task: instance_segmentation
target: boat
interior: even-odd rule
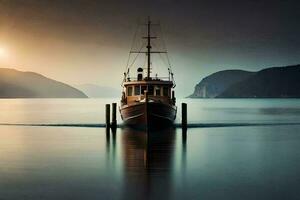
[[[162,54],[167,55],[167,51],[152,50],[152,40],[156,39],[159,37],[151,35],[151,30],[152,26],[161,25],[159,24],[155,24],[151,22],[149,17],[146,24],[146,34],[148,35],[142,37],[143,40],[146,40],[145,45],[137,51],[131,50],[129,56],[132,54],[144,54],[147,61],[144,67],[137,67],[135,79],[129,76],[129,68],[125,71],[122,86],[123,89],[120,108],[119,108],[122,119],[125,125],[127,125],[138,128],[147,129],[159,129],[173,125],[177,112],[175,92],[174,89],[176,85],[174,80],[174,76],[170,64],[168,67],[168,76],[160,77],[158,75],[152,76],[152,69],[156,66],[152,66],[152,54]]]

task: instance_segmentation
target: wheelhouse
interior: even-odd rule
[[[145,99],[147,94],[150,100],[160,100],[161,102],[170,103],[172,99],[174,99],[175,98],[174,93],[172,89],[173,85],[173,81],[166,81],[156,80],[148,81],[144,80],[142,81],[135,81],[125,82],[124,85],[123,95],[125,100],[127,104],[135,103],[141,101]]]

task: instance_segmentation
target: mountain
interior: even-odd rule
[[[79,85],[75,85],[73,86],[84,92],[88,97],[95,98],[105,98],[120,97],[121,94],[120,90],[118,90],[114,88],[101,86],[93,84],[83,84]]]
[[[87,98],[87,96],[82,92],[68,85],[61,82],[56,81],[43,76],[40,74],[32,72],[23,72],[12,69],[4,68],[0,68],[0,98]]]
[[[293,98],[300,97],[300,65],[292,65],[294,66],[276,67],[269,68],[256,72],[250,72],[239,70],[231,70],[221,71],[213,74],[203,79],[200,83],[195,86],[195,92],[189,97],[194,98]]]
[[[199,82],[195,87],[194,92],[193,94],[188,97],[192,98],[214,98],[224,92],[227,88],[236,83],[247,78],[253,74],[253,72],[251,72],[240,70],[226,70],[218,72],[212,74],[212,75],[206,77]]]
[[[255,97],[264,98],[296,98],[300,97],[300,65],[294,65],[296,66],[279,67],[275,67],[262,70],[254,74],[246,79],[232,85],[219,95],[217,97],[224,98],[251,98]]]

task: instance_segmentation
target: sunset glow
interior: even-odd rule
[[[204,77],[221,70],[238,69],[252,71],[257,71],[268,67],[292,65],[298,64],[300,59],[300,50],[299,41],[300,27],[297,20],[300,16],[299,8],[300,4],[296,1],[291,2],[275,0],[272,4],[250,0],[244,2],[238,1],[234,3],[220,2],[216,5],[213,1],[193,1],[167,0],[154,2],[133,0],[129,2],[116,0],[108,1],[94,1],[72,0],[72,5],[66,0],[55,1],[45,0],[10,0],[8,1],[0,1],[0,60],[2,67],[13,68],[23,71],[32,71],[62,82],[75,85],[92,84],[113,88],[119,90],[128,57],[128,50],[131,46],[137,24],[144,23],[146,18],[150,16],[154,23],[159,22],[162,26],[163,39],[166,43],[172,66],[172,70],[178,83],[185,83],[177,85],[177,96],[186,97],[192,93],[195,85]],[[153,59],[153,66],[157,67],[162,62],[160,55],[156,55],[158,59]],[[160,33],[160,28],[156,25],[153,29],[153,34]],[[144,32],[142,30],[137,36],[142,37]],[[144,60],[136,60],[142,64],[144,64]],[[135,50],[139,48],[140,44],[136,44]],[[164,44],[157,40],[157,44]]]
[[[9,55],[8,54],[7,50],[3,47],[0,46],[0,58],[3,59],[1,58],[5,58]]]

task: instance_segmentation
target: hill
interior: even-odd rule
[[[22,72],[14,69],[4,68],[0,68],[0,98],[88,98],[85,94],[79,90],[61,82],[56,81],[43,76],[40,74],[32,72]]]
[[[294,66],[276,67],[269,68],[256,72],[251,72],[240,70],[228,70],[217,72],[202,79],[195,87],[194,93],[188,97],[195,98],[296,98],[300,97],[300,65],[292,65]]]
[[[214,98],[221,94],[222,93],[229,87],[234,84],[249,77],[249,76],[253,74],[253,72],[251,72],[240,70],[225,70],[223,71],[217,72],[211,75],[206,77],[199,82],[195,87],[194,92],[193,94],[188,97],[193,98]]]
[[[262,70],[254,74],[246,79],[232,85],[219,95],[216,97],[223,98],[251,98],[255,97],[264,98],[296,98],[300,97],[300,65],[294,65],[296,66],[278,67],[270,68]]]

